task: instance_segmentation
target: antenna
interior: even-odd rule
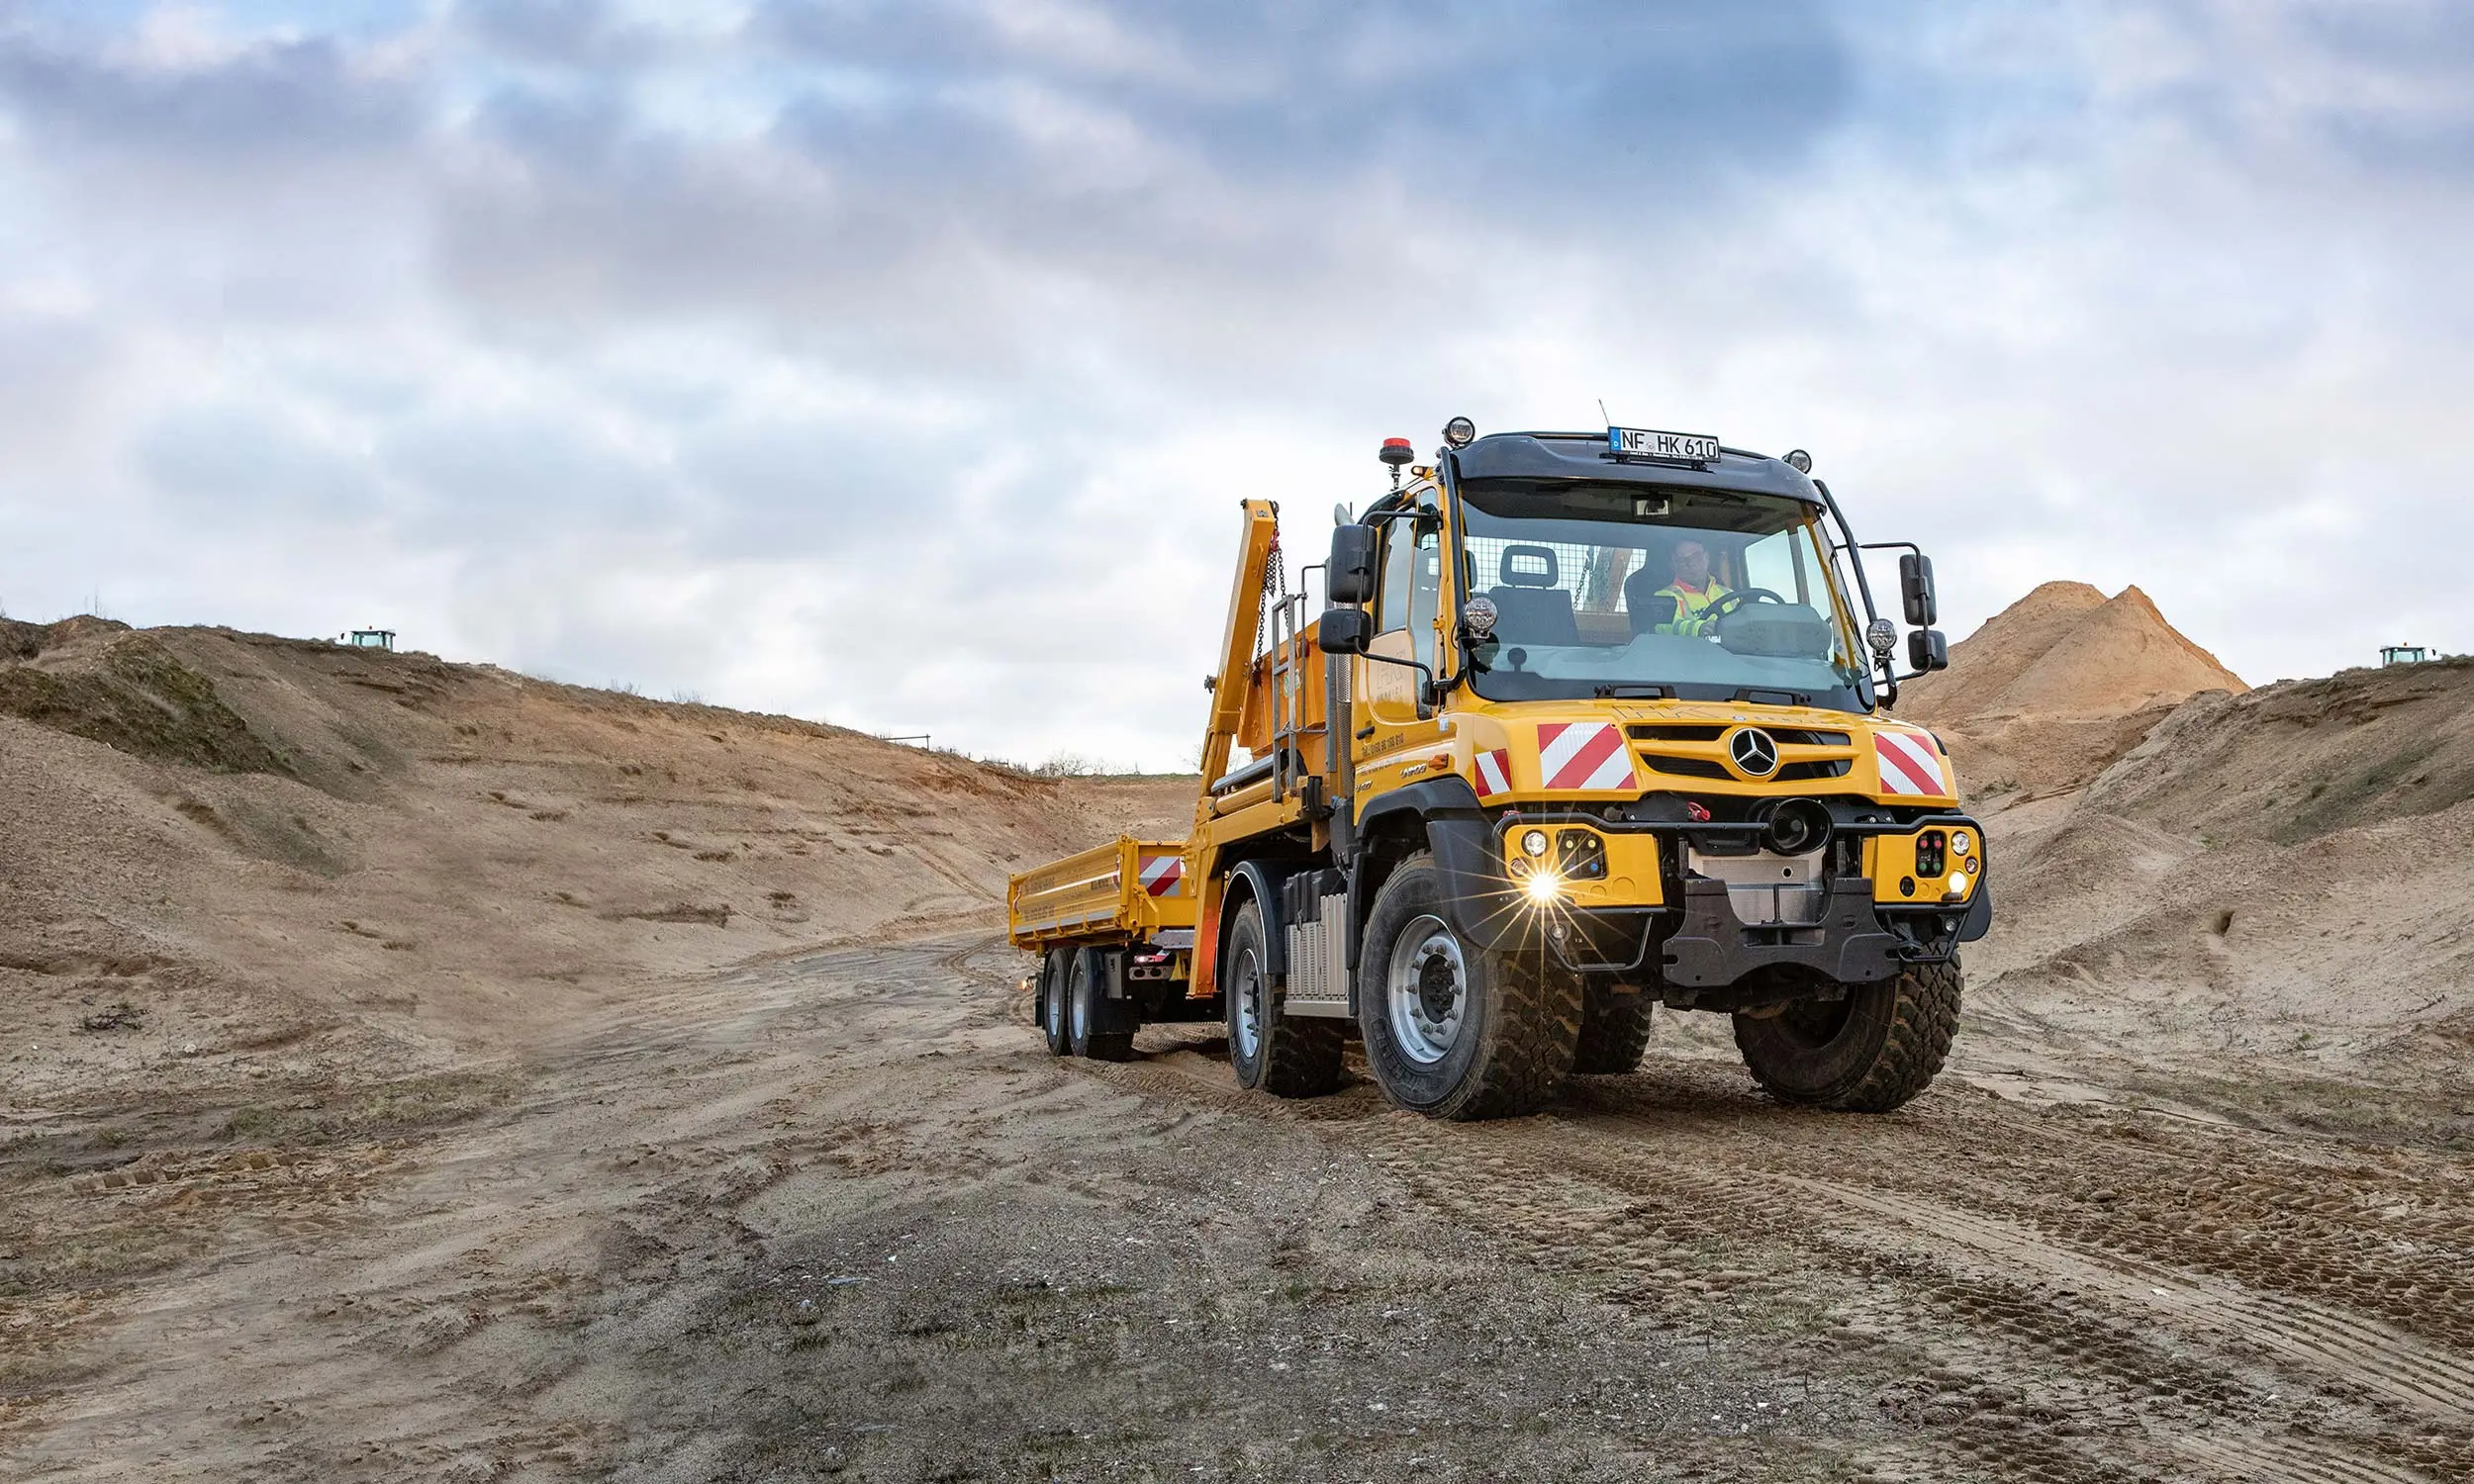
[[[1607,411],[1606,406],[1602,398],[1598,398],[1597,403],[1600,409],[1603,421],[1606,426],[1613,426],[1611,416]]]

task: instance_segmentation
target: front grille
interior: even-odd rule
[[[1705,742],[1716,741],[1725,729],[1717,725],[1679,724],[1644,724],[1627,727],[1628,735],[1636,741],[1663,741]]]
[[[1848,746],[1851,739],[1847,732],[1788,728],[1765,728],[1778,743],[1785,745],[1840,747]]]
[[[1852,760],[1837,759],[1812,762],[1801,762],[1782,765],[1773,776],[1773,782],[1796,782],[1845,777],[1852,771]]]
[[[1724,766],[1715,762],[1691,758],[1672,757],[1654,754],[1644,754],[1644,759],[1654,771],[1672,775],[1715,780],[1730,780],[1735,776]]]

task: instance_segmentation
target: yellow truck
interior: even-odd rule
[[[1327,560],[1287,578],[1275,502],[1245,500],[1241,551],[1213,675],[1194,825],[1186,842],[1123,840],[1011,879],[1010,941],[1041,956],[1034,1002],[1052,1051],[1121,1060],[1148,1021],[1224,1021],[1236,1080],[1286,1097],[1335,1090],[1354,1037],[1372,1079],[1394,1105],[1441,1118],[1486,1118],[1534,1111],[1568,1075],[1631,1071],[1645,1053],[1654,1006],[1727,1014],[1754,1079],[1783,1101],[1883,1112],[1922,1092],[1941,1068],[1960,1011],[1959,944],[1982,937],[1992,918],[1982,831],[1959,807],[1953,771],[1938,738],[1889,714],[1899,682],[1948,665],[1929,559],[1904,542],[1899,565],[1907,673],[1894,664],[1900,627],[1874,610],[1861,545],[1806,454],[1766,457],[1704,436],[1639,428],[1485,435],[1456,417],[1427,463],[1398,437],[1380,447],[1391,485],[1361,513],[1338,510]]]

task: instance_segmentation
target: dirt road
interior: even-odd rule
[[[1151,1031],[1127,1067],[1050,1061],[1022,1019],[1011,953],[953,941],[832,950],[674,984],[518,1061],[362,1088],[252,1086],[248,1117],[193,1099],[17,1115],[0,1163],[0,1475],[12,1478],[1095,1478],[2419,1479],[2474,1478],[2474,1168],[2463,1157],[2271,1138],[2139,1113],[2025,1107],[1952,1077],[1901,1116],[1860,1120],[1774,1108],[1699,1039],[1666,1031],[1642,1073],[1585,1082],[1548,1116],[1495,1126],[1439,1126],[1386,1111],[1366,1084],[1301,1105],[1235,1093],[1210,1040]]]

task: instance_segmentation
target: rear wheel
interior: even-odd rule
[[[1619,1074],[1637,1070],[1651,1037],[1655,1003],[1649,995],[1636,988],[1624,993],[1613,992],[1613,986],[1598,981],[1586,984],[1572,1072],[1584,1074]]]
[[[1066,1002],[1072,1055],[1102,1061],[1121,1062],[1131,1058],[1132,1032],[1104,1029],[1115,1024],[1121,1014],[1104,999],[1107,976],[1104,950],[1086,948],[1073,956]]]
[[[1050,949],[1044,957],[1039,986],[1038,1009],[1043,1036],[1051,1053],[1060,1057],[1073,1055],[1067,1025],[1066,1000],[1073,951],[1062,949]]]
[[[1870,1113],[1890,1112],[1924,1091],[1941,1069],[1958,1021],[1963,979],[1956,960],[1948,964],[1912,967],[1892,979],[1847,986],[1844,998],[1795,1000],[1773,1014],[1758,1018],[1739,1013],[1734,1018],[1735,1039],[1750,1071],[1766,1092],[1784,1101]]]
[[[1507,954],[1483,951],[1465,941],[1449,923],[1437,870],[1429,853],[1418,851],[1395,869],[1376,897],[1368,922],[1359,971],[1360,1024],[1370,1070],[1388,1098],[1398,1106],[1439,1118],[1479,1119],[1526,1114],[1543,1104],[1571,1066],[1581,1015],[1581,979],[1537,952]]]
[[[1284,1097],[1318,1096],[1336,1090],[1342,1080],[1345,1023],[1325,1018],[1285,1016],[1273,1002],[1266,970],[1266,932],[1259,903],[1249,898],[1232,915],[1217,974],[1226,1009],[1231,1064],[1241,1087],[1262,1089]]]

